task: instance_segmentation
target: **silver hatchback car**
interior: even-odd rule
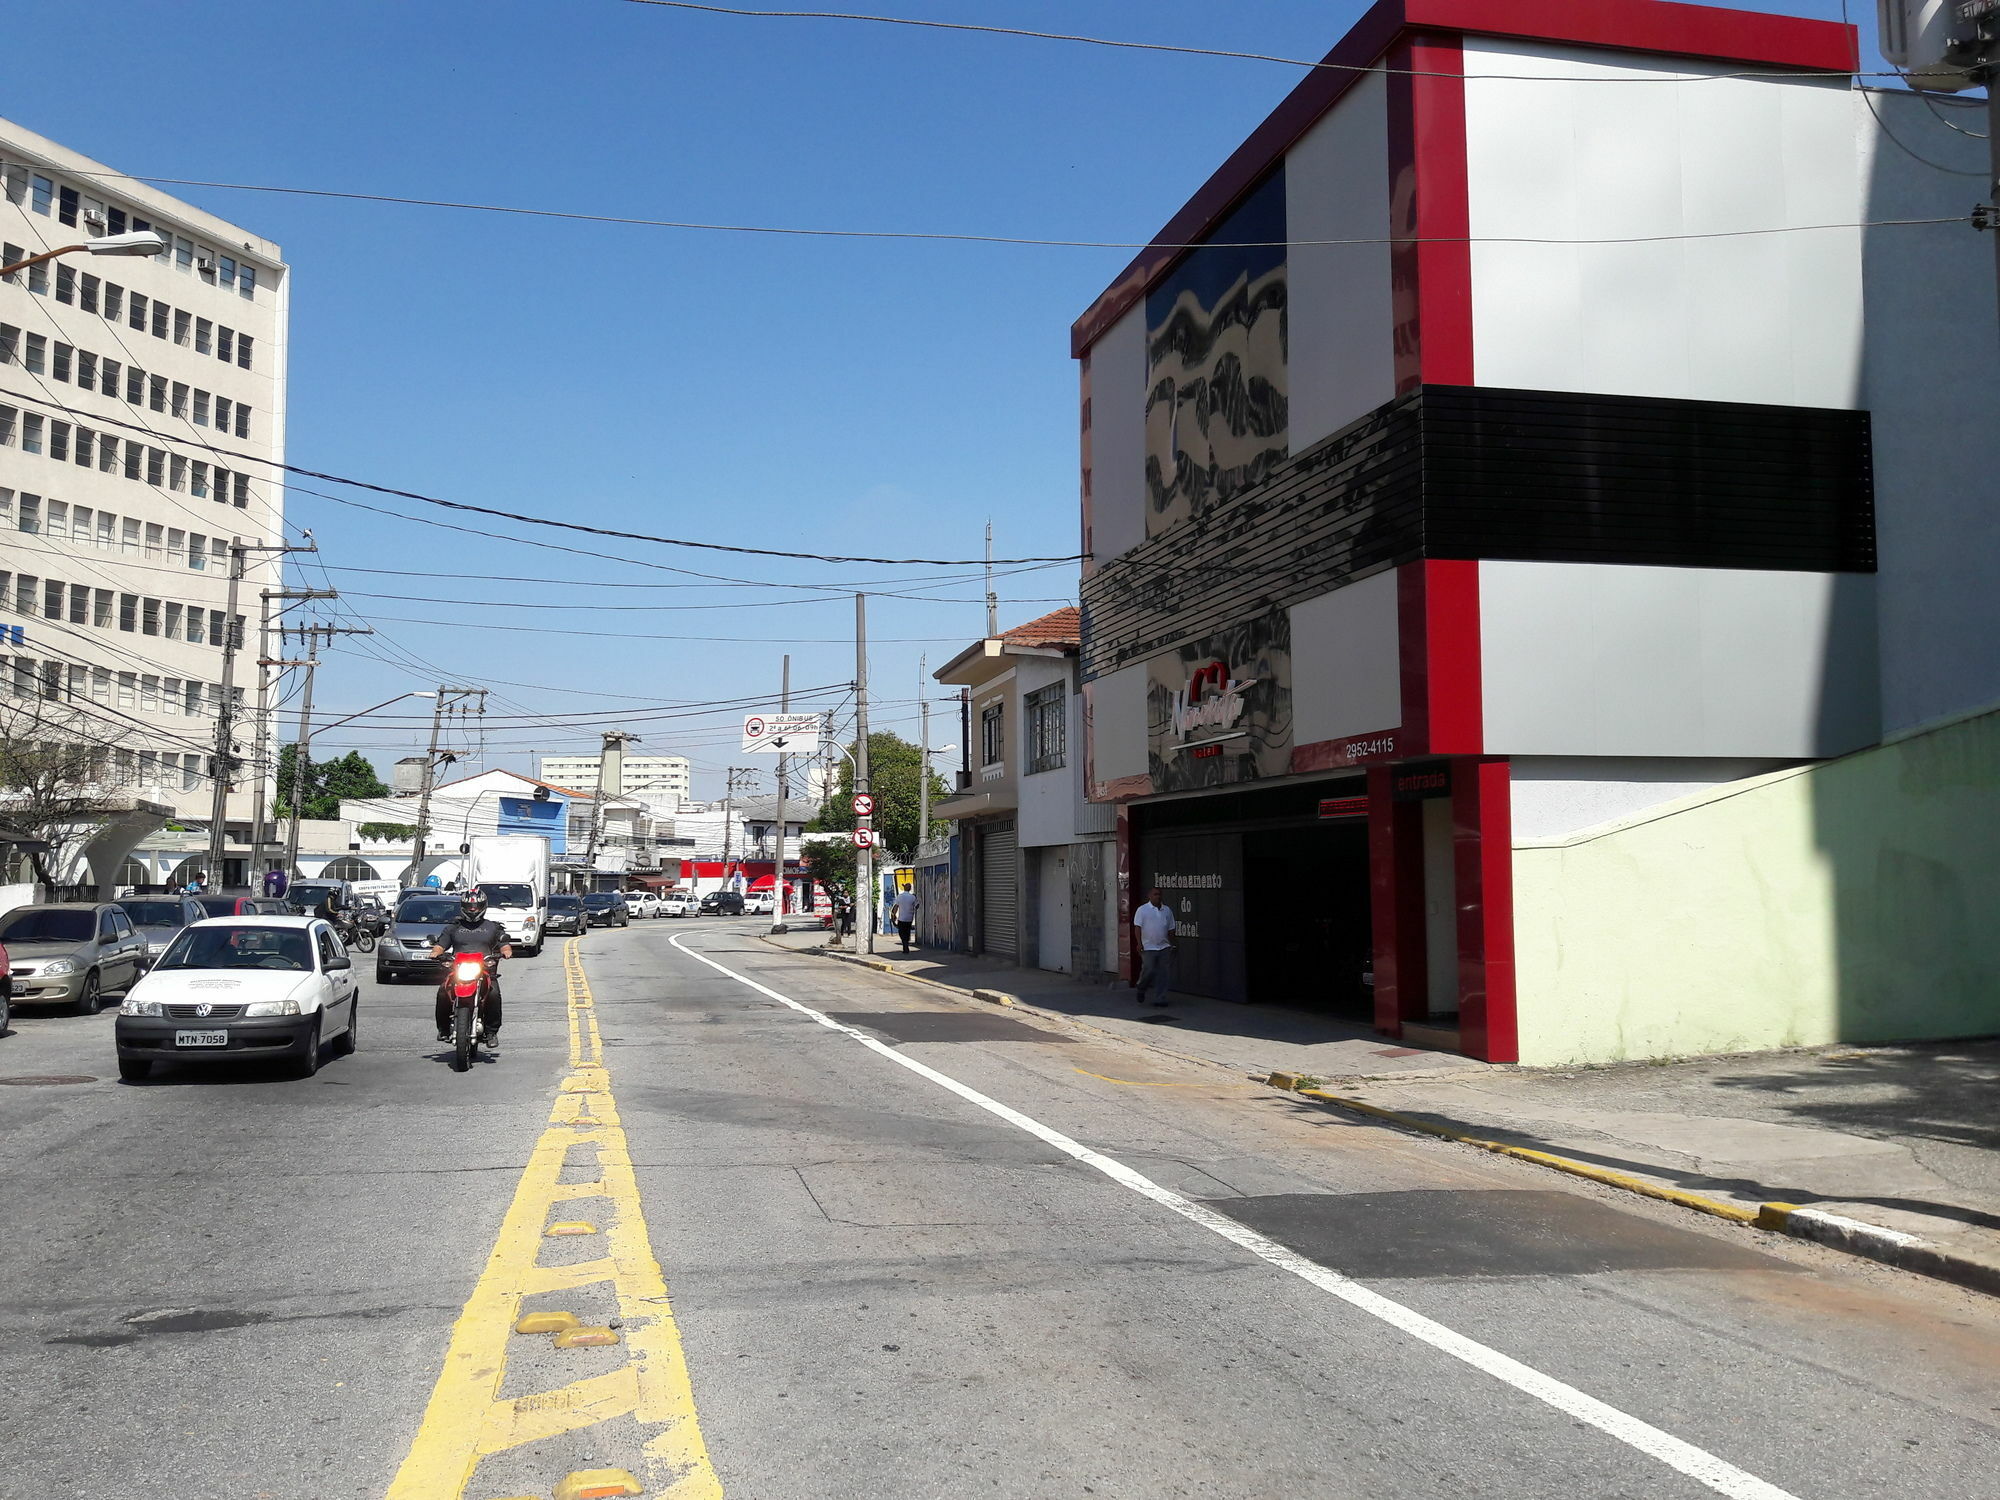
[[[14,1003],[21,1005],[63,1005],[78,1014],[96,1014],[107,992],[127,990],[143,974],[147,959],[147,942],[117,904],[80,902],[22,906],[0,917],[0,942],[10,954]]]

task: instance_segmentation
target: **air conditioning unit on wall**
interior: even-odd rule
[[[89,228],[101,230],[107,227],[107,218],[104,212],[98,209],[86,209],[82,216],[84,224]]]

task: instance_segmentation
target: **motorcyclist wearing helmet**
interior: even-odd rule
[[[440,1041],[452,1040],[451,957],[457,954],[476,954],[493,958],[512,958],[512,950],[501,922],[487,918],[485,894],[476,888],[463,893],[459,914],[441,929],[433,940],[431,957],[444,960],[446,966],[437,992],[435,1017]],[[481,1014],[481,1045],[495,1056],[502,1014],[497,962],[489,967],[489,980]]]

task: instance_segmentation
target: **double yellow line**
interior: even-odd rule
[[[570,1069],[524,1171],[489,1260],[454,1327],[445,1361],[412,1446],[387,1493],[386,1500],[460,1500],[482,1459],[626,1415],[648,1430],[640,1461],[644,1494],[679,1500],[718,1500],[723,1492],[701,1436],[687,1366],[660,1267],[652,1252],[628,1147],[612,1094],[591,992],[575,938],[564,947]],[[529,1395],[501,1399],[509,1345],[524,1298],[602,1284],[612,1285],[628,1363],[616,1370]],[[605,1255],[582,1263],[543,1267],[538,1260],[551,1216],[582,1204],[596,1213]],[[562,1169],[579,1147],[594,1147],[601,1174],[594,1182],[562,1183]]]

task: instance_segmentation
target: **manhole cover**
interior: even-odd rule
[[[0,1085],[37,1086],[50,1086],[88,1084],[98,1081],[96,1077],[78,1075],[74,1076],[60,1075],[19,1075],[0,1077]]]

